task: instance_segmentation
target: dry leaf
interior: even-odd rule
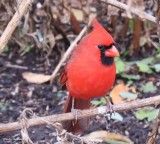
[[[109,143],[113,142],[117,143],[115,142],[119,143],[121,142],[122,143],[129,144],[133,144],[133,143],[130,139],[125,136],[118,134],[112,133],[106,132],[108,131],[104,131],[100,130],[102,131],[96,131],[82,137],[84,139],[87,141],[98,142],[98,141],[101,142],[101,141]]]
[[[136,88],[132,86],[133,87],[128,87],[125,85],[123,84],[125,83],[121,83],[119,84],[113,88],[113,89],[110,93],[110,97],[112,98],[112,102],[115,104],[123,103],[123,102],[135,100],[137,98],[136,89]]]
[[[30,72],[26,72],[22,73],[23,78],[27,80],[28,82],[32,83],[41,84],[46,82],[50,80],[51,76],[52,75],[47,75],[34,73]]]
[[[74,15],[78,21],[83,21],[83,16],[84,18],[83,11],[82,10],[73,8],[71,9]]]
[[[129,91],[128,90],[128,88],[125,84],[124,86],[124,83],[120,83],[122,84],[119,84],[113,88],[111,92],[110,91],[110,96],[112,99],[113,104],[117,104],[125,102],[125,101],[120,95],[120,93],[125,92]]]

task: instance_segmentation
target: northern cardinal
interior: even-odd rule
[[[102,27],[95,18],[92,22],[93,28],[91,32],[85,36],[75,48],[61,76],[61,84],[66,86],[67,90],[69,91],[69,95],[64,107],[64,112],[71,112],[72,108],[80,110],[87,109],[90,107],[90,99],[95,98],[104,97],[107,92],[112,86],[114,84],[116,73],[116,67],[114,61],[114,57],[120,56],[115,46],[115,42],[111,35]],[[68,121],[63,124],[64,128],[70,131],[79,131],[83,130],[88,126],[89,118],[84,118],[86,119],[79,120],[75,123],[72,121]],[[73,100],[74,97],[74,102]]]

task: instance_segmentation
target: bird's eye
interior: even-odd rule
[[[101,51],[104,47],[103,45],[99,44],[98,47]]]

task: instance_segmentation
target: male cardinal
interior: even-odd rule
[[[75,48],[61,76],[61,84],[63,85],[65,84],[68,91],[69,91],[69,95],[64,107],[64,112],[71,112],[72,109],[76,109],[81,110],[90,108],[90,102],[91,98],[105,97],[105,95],[110,88],[111,88],[114,83],[116,74],[116,67],[114,61],[114,57],[120,56],[115,46],[115,42],[111,35],[102,27],[95,18],[92,22],[93,28],[91,32],[85,36]],[[89,118],[84,118],[86,119],[79,120],[75,123],[72,121],[68,121],[63,124],[64,128],[70,131],[79,131],[83,130],[88,126]]]

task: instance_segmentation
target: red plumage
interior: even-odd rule
[[[69,96],[65,106],[64,112],[70,112],[71,108],[71,105],[72,95],[75,99],[75,109],[85,109],[89,108],[90,104],[89,103],[91,98],[95,98],[104,96],[114,83],[116,74],[116,68],[113,60],[113,63],[112,61],[112,57],[118,56],[119,54],[114,45],[114,41],[111,35],[94,19],[92,22],[93,28],[93,30],[81,40],[81,42],[77,45],[72,54],[66,66],[61,78],[61,84],[66,84],[67,89],[69,92]],[[73,127],[71,123],[69,126],[74,131],[79,123],[78,121]],[[110,60],[111,58],[111,62],[109,62]],[[83,125],[82,128],[83,130]]]

